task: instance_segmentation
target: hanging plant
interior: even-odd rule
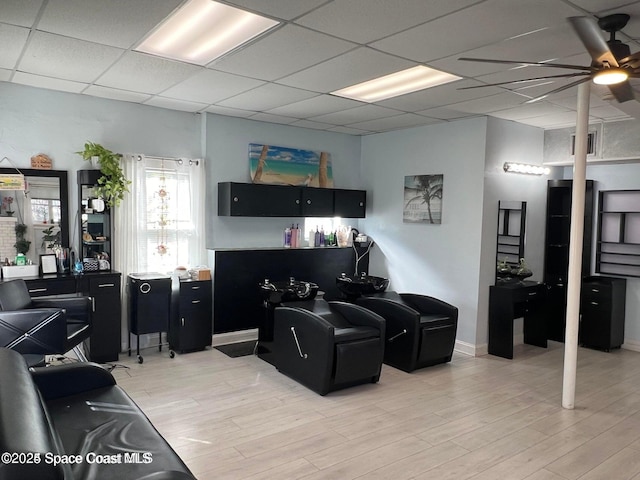
[[[92,157],[98,157],[98,161],[102,175],[98,180],[98,185],[96,188],[96,195],[102,198],[109,207],[118,206],[123,198],[125,193],[129,192],[128,186],[132,183],[125,178],[120,162],[121,162],[122,155],[113,152],[96,143],[86,142],[83,151],[75,152],[82,156],[84,160],[91,161]]]

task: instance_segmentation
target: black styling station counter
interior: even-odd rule
[[[306,248],[218,249],[214,250],[213,281],[213,333],[221,333],[259,328],[265,320],[264,295],[259,285],[267,279],[273,282],[280,282],[288,280],[292,277],[300,281],[312,282],[318,285],[319,289],[329,295],[337,295],[336,279],[341,273],[354,274],[356,251],[351,247],[310,247]],[[368,269],[368,254],[359,261],[358,270],[366,272]],[[362,255],[365,249],[358,248],[358,254]]]

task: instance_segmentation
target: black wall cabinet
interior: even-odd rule
[[[584,278],[581,294],[581,304],[580,343],[586,347],[590,347],[607,351],[614,348],[619,348],[624,342],[626,293],[626,279],[598,276]]]
[[[570,223],[571,218],[572,180],[549,180],[547,194],[546,227],[544,277],[544,282],[549,289],[547,295],[548,319],[548,338],[557,341],[564,341],[569,251]],[[587,180],[585,196],[583,249],[582,258],[582,276],[588,276],[591,272],[591,259],[594,205],[594,184],[593,180]]]
[[[255,184],[228,182],[220,182],[218,186],[218,215],[223,216],[282,217],[324,217],[339,216],[347,218],[364,218],[366,209],[366,191],[356,190],[331,189],[277,185]]]
[[[212,280],[185,280],[183,281],[174,281],[172,291],[171,315],[168,336],[170,347],[174,350],[185,352],[201,350],[212,344]]]

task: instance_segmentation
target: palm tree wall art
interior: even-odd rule
[[[404,191],[403,223],[418,223],[441,224],[442,216],[443,174],[435,174],[433,175],[419,175],[405,176]]]

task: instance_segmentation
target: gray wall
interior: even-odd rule
[[[367,218],[363,221],[361,230],[371,236],[376,244],[371,255],[370,274],[390,277],[390,288],[402,292],[413,292],[434,296],[457,306],[459,311],[458,341],[471,346],[475,344],[478,313],[478,283],[481,248],[484,158],[487,121],[485,117],[362,137],[361,174],[371,198]],[[422,174],[444,174],[442,224],[406,224],[402,221],[404,176]]]
[[[359,172],[360,158],[360,138],[343,134],[301,128],[208,114],[206,119],[205,138],[207,157],[207,192],[208,206],[210,213],[207,217],[206,232],[207,245],[208,249],[240,247],[248,248],[257,247],[282,247],[282,231],[288,224],[301,222],[301,218],[261,218],[217,217],[217,183],[226,181],[243,182],[251,182],[248,155],[248,144],[253,143],[325,151],[330,152],[335,187],[359,189],[363,187]],[[352,225],[357,226],[357,220],[348,220]]]

